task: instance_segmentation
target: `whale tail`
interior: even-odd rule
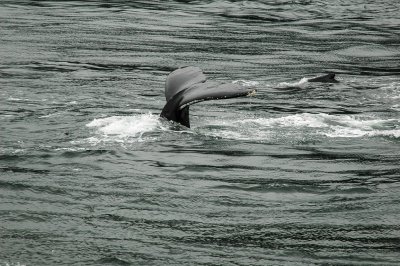
[[[328,73],[328,74],[312,78],[306,80],[309,82],[314,82],[331,83],[338,83],[338,82],[335,78],[335,73]]]
[[[167,78],[165,88],[166,103],[160,115],[162,117],[179,123],[189,128],[190,128],[189,110],[189,106],[195,103],[203,101],[221,99],[225,99],[252,95],[256,90],[253,88],[243,87],[238,84],[230,83],[222,84],[217,82],[207,81],[207,79],[200,68],[196,67],[184,67],[171,72]]]

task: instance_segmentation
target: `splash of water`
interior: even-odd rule
[[[238,120],[208,121],[206,125],[194,129],[195,133],[221,138],[240,140],[265,141],[303,140],[308,138],[315,139],[320,139],[321,137],[336,138],[373,137],[379,136],[396,138],[400,138],[400,119],[383,119],[351,115],[336,115],[303,113],[279,117],[269,117],[247,118]],[[114,116],[95,119],[85,126],[94,129],[97,135],[86,139],[87,143],[96,144],[100,142],[119,142],[124,143],[148,141],[158,137],[164,131],[169,130],[173,131],[173,128],[163,126],[158,116],[151,113],[131,116]]]
[[[300,81],[291,83],[289,82],[283,82],[279,83],[277,87],[280,88],[298,88],[303,89],[307,87],[308,82],[308,78],[303,77]]]
[[[159,119],[159,116],[149,113],[148,114],[144,114],[129,116],[114,116],[103,118],[95,119],[86,125],[88,127],[94,129],[98,136],[92,137],[88,139],[88,142],[95,143],[103,141],[122,142],[139,142],[147,140],[147,139],[143,137],[144,134],[154,132],[158,130],[163,130],[164,127]]]

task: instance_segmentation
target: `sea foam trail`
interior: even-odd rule
[[[291,138],[298,138],[311,137],[315,139],[322,136],[332,138],[376,137],[377,136],[400,138],[400,119],[383,119],[350,115],[339,115],[319,114],[304,113],[293,115],[269,118],[252,118],[230,121],[214,121],[210,122],[211,128],[210,132],[203,133],[219,137],[246,140],[252,140],[261,141],[274,139]]]
[[[298,139],[310,138],[317,139],[322,137],[335,138],[373,137],[380,136],[385,137],[400,138],[400,119],[383,119],[365,116],[347,115],[336,115],[303,113],[285,116],[265,118],[267,117],[220,120],[208,121],[202,126],[195,126],[193,130],[201,135],[205,135],[223,138],[241,140],[266,141],[275,140],[279,141],[287,139],[295,140]],[[138,142],[147,141],[155,138],[164,131],[174,131],[174,129],[164,125],[160,120],[159,116],[151,114],[142,114],[130,116],[114,116],[95,119],[85,126],[95,129],[99,135],[89,138],[88,142]]]

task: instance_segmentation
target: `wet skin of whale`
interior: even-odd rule
[[[338,82],[335,78],[335,73],[328,73],[328,74],[312,78],[307,79],[308,82],[313,82],[330,83],[338,83]]]
[[[255,93],[255,89],[241,86],[239,84],[229,83],[220,83],[206,80],[207,79],[200,68],[191,66],[189,67],[180,68],[170,73],[166,80],[165,91],[166,103],[160,115],[162,117],[179,123],[189,128],[190,127],[189,114],[189,106],[195,103],[203,101],[220,99],[224,99],[247,96],[251,95]]]
[[[203,101],[221,99],[249,96],[254,94],[256,90],[254,88],[244,87],[238,84],[230,83],[220,83],[207,80],[201,69],[197,67],[190,66],[188,67],[180,68],[170,73],[166,79],[165,90],[166,103],[160,115],[162,117],[175,122],[179,123],[184,126],[190,128],[189,111],[189,106],[195,103]],[[325,75],[313,78],[307,79],[308,82],[313,82],[336,83],[334,72]]]

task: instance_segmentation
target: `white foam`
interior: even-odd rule
[[[386,137],[390,137],[399,138],[400,136],[400,130],[370,130],[352,129],[341,127],[340,127],[333,129],[335,130],[329,133],[325,133],[325,136],[333,138],[339,138],[337,137],[345,138],[366,137],[375,137],[379,136]]]
[[[97,132],[102,134],[107,137],[113,137],[113,141],[118,141],[124,138],[137,138],[139,141],[144,133],[153,131],[157,129],[162,127],[158,116],[148,113],[150,114],[145,114],[130,116],[115,116],[95,119],[91,122],[85,126],[96,129]],[[101,141],[96,137],[92,137],[90,141],[94,143]]]
[[[259,83],[256,81],[240,80],[236,80],[231,83],[237,84],[245,88],[253,88],[257,87]]]
[[[246,119],[242,121],[238,121],[238,123],[253,123],[258,124],[265,127],[292,127],[297,128],[302,127],[306,127],[317,128],[324,127],[327,125],[323,122],[323,118],[312,114],[305,113],[303,114],[298,114],[281,117],[273,118],[264,118]]]
[[[78,151],[83,151],[86,149],[82,147],[64,147],[62,148],[57,148],[53,150],[58,151],[69,151],[73,152]]]
[[[279,117],[267,118],[251,118],[232,121],[214,121],[213,124],[222,126],[217,128],[206,134],[226,138],[245,140],[270,140],[271,138],[278,139],[315,138],[313,137],[323,136],[331,138],[344,138],[365,137],[384,136],[398,138],[400,137],[400,119],[381,119],[372,117],[349,115],[340,115],[318,114],[303,113]]]
[[[28,101],[30,99],[24,98],[25,99],[21,98],[18,98],[10,97],[6,100],[11,101],[20,102],[24,101]]]
[[[300,81],[292,83],[287,82],[283,82],[278,84],[278,88],[299,88],[303,89],[307,86],[308,82],[308,78],[303,77]]]
[[[5,262],[4,266],[26,266],[26,264],[23,264],[19,262]]]
[[[207,121],[203,126],[198,126],[194,127],[194,131],[187,131],[192,133],[228,139],[260,141],[301,141],[309,139],[320,139],[321,137],[336,138],[352,138],[381,136],[385,137],[400,138],[400,119],[385,119],[377,117],[358,115],[338,115],[303,113],[276,117],[247,117],[239,119],[235,118],[220,120]],[[95,119],[85,126],[94,129],[97,134],[84,140],[84,142],[93,145],[110,142],[125,143],[141,142],[150,141],[159,138],[161,132],[172,129],[162,124],[157,115],[149,114],[142,114],[130,116],[114,116]]]

